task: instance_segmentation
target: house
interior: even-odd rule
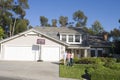
[[[24,32],[18,34],[9,38],[5,39],[1,41],[0,42],[0,60],[8,60],[25,61],[35,61],[39,60],[48,61],[58,61],[63,58],[63,55],[66,50],[72,52],[74,52],[75,55],[81,57],[88,57],[93,56],[91,57],[97,56],[95,57],[100,56],[107,51],[108,47],[109,46],[104,47],[104,45],[101,45],[100,47],[101,42],[98,46],[98,42],[97,44],[96,42],[97,46],[94,44],[93,43],[95,42],[91,42],[94,40],[89,40],[93,38],[89,38],[88,40],[88,35],[82,28],[68,27],[37,27],[33,28]]]

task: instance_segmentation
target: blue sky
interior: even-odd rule
[[[56,19],[58,20],[60,16],[67,16],[69,20],[69,22],[73,22],[72,16],[75,11],[79,10],[83,11],[86,16],[88,17],[87,26],[87,27],[91,27],[91,25],[96,21],[94,20],[98,20],[102,25],[106,31],[109,31],[113,29],[114,28],[119,28],[120,24],[118,23],[118,19],[120,19],[120,0],[28,0],[28,1],[30,8],[31,9],[26,10],[26,15],[25,19],[26,18],[30,21],[30,25],[35,26],[40,25],[40,19],[39,21],[40,16],[44,16],[48,18],[49,20],[49,22],[50,24],[52,19]]]

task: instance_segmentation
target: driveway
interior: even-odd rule
[[[21,62],[17,61],[16,62],[14,61],[0,61],[0,80],[74,80],[76,79],[61,78],[59,76],[59,65],[55,63],[47,62],[23,62],[19,61]]]

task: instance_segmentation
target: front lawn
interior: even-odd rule
[[[82,80],[83,75],[85,74],[85,70],[87,70],[91,78],[91,80],[119,80],[120,78],[120,63],[118,63],[114,60],[116,59],[103,58],[98,60],[98,58],[94,59],[96,58],[92,59],[83,59],[79,62],[86,63],[87,61],[87,64],[83,64],[79,63],[80,64],[74,64],[74,66],[72,66],[72,67],[60,64],[60,69],[59,67],[60,71],[60,75],[59,73],[60,77],[70,78],[73,78]]]
[[[59,67],[60,71],[60,77],[72,78],[81,79],[81,75],[85,74],[84,73],[84,72],[86,65],[82,65],[76,64],[75,65],[71,67],[63,65],[60,65],[60,69]]]

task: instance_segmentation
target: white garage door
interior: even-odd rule
[[[42,48],[41,59],[44,61],[52,61],[50,62],[54,61],[52,62],[56,61],[59,61],[59,52],[60,54],[59,47],[57,46],[43,46]]]
[[[36,57],[36,55],[34,52],[33,54],[32,47],[28,46],[6,46],[5,49],[4,60],[18,60],[23,61],[21,60],[26,61],[34,61]]]

